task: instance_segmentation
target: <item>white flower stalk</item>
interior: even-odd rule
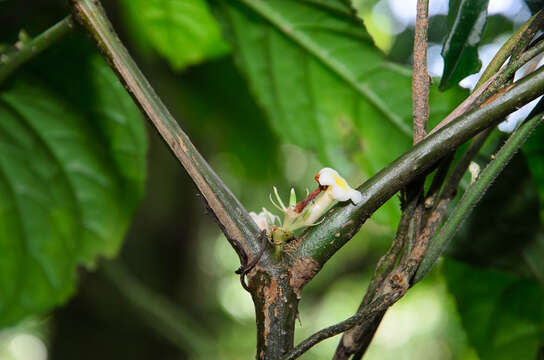
[[[263,207],[261,213],[250,212],[249,215],[254,221],[257,225],[260,230],[266,230],[270,234],[270,228],[275,225],[281,223],[279,217],[273,214]]]

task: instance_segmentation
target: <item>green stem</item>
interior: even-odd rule
[[[524,104],[541,95],[544,89],[544,70],[539,70],[517,82],[510,90],[500,95],[492,102],[486,106],[477,108],[461,116],[433,134],[426,138],[363,184],[358,189],[363,193],[363,201],[357,206],[350,204],[339,204],[328,213],[321,224],[309,229],[302,237],[296,252],[297,258],[310,258],[322,265],[356,233],[367,218],[395,193],[410,183],[413,179],[429,170],[435,163],[472,137],[488,127],[496,125],[504,116],[520,105]]]
[[[74,17],[87,31],[95,41],[102,54],[146,116],[149,118],[164,140],[189,174],[203,196],[225,234],[240,256],[243,265],[258,254],[261,245],[258,239],[259,231],[256,225],[246,210],[230,190],[221,180],[198,151],[173,117],[140,70],[116,34],[99,1],[95,0],[72,0]],[[264,252],[263,260],[269,259],[270,252]]]
[[[506,43],[504,43],[500,50],[496,54],[492,60],[486,68],[475,87],[475,91],[477,89],[484,83],[494,74],[499,71],[502,66],[506,61],[512,54],[512,52],[516,47],[518,43],[534,20],[537,15],[534,15],[525,23],[518,30],[514,35],[510,37]]]
[[[56,24],[39,35],[29,41],[24,43],[20,49],[12,53],[0,55],[0,84],[4,82],[17,68],[34,57],[53,44],[70,32],[74,26],[72,16],[67,16]]]
[[[470,215],[471,211],[481,198],[487,189],[523,144],[531,133],[542,120],[543,115],[537,115],[521,125],[521,127],[512,134],[500,150],[496,153],[495,157],[481,173],[478,180],[469,187],[438,234],[432,241],[423,261],[418,269],[414,278],[414,282],[417,282],[423,278],[446,248],[449,242],[463,221]]]
[[[110,262],[102,264],[102,269],[105,276],[138,312],[141,316],[147,320],[146,324],[152,328],[159,334],[183,351],[192,353],[194,355],[200,355],[207,354],[212,357],[218,354],[214,351],[214,341],[202,327],[175,305],[162,296],[158,294],[146,287],[133,276],[118,259],[116,262]]]

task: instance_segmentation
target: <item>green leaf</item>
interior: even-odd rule
[[[468,75],[478,72],[481,67],[481,62],[478,57],[478,46],[480,42],[483,30],[486,24],[488,0],[450,0],[450,11],[449,15],[450,29],[442,49],[442,56],[444,59],[444,68],[442,77],[439,88],[443,90],[447,89],[456,84]]]
[[[535,359],[538,351],[544,342],[544,289],[533,280],[518,277],[511,274],[494,270],[489,270],[473,267],[451,260],[447,260],[444,265],[443,270],[450,290],[456,299],[457,307],[469,340],[476,350],[482,360],[492,359],[496,360],[525,359]]]
[[[521,273],[525,272],[525,267],[523,252],[536,241],[535,236],[542,226],[539,215],[539,205],[536,185],[530,174],[525,157],[521,154],[517,154],[504,169],[502,173],[489,189],[472,214],[461,227],[448,251],[448,255],[477,266],[490,266]],[[482,159],[481,163],[488,161],[489,157]],[[544,255],[543,251],[540,255]]]
[[[122,86],[100,57],[88,51],[89,45],[85,38],[79,37],[32,63],[30,67],[39,70],[39,75],[20,75],[0,93],[0,251],[3,255],[0,259],[0,326],[11,324],[29,315],[42,313],[65,301],[74,290],[77,265],[93,266],[97,255],[111,257],[116,254],[126,231],[132,214],[142,194],[145,177],[145,154],[147,143],[141,115]],[[38,80],[39,77],[52,79],[46,82]]]
[[[251,89],[266,112],[274,130],[284,142],[291,143],[315,152],[325,165],[335,167],[349,178],[360,179],[360,175],[352,165],[357,162],[365,176],[371,176],[411,146],[412,105],[411,100],[411,71],[407,68],[390,63],[375,46],[360,20],[349,6],[339,1],[325,0],[285,1],[242,0],[238,1],[221,1],[219,11],[235,53],[237,63],[247,78]],[[431,119],[436,122],[447,114],[461,99],[464,93],[456,90],[441,95],[433,89],[431,96]],[[399,210],[394,201],[387,206],[387,214],[382,212],[382,220],[396,223]]]
[[[205,0],[121,0],[123,17],[129,28],[135,42],[143,48],[150,48],[168,60],[173,68],[179,70],[189,65],[196,64],[210,58],[214,58],[224,55],[228,52],[228,47],[222,38],[219,26],[211,13]]]
[[[544,219],[544,142],[544,127],[539,126],[529,138],[523,148],[523,154],[527,157],[528,165],[535,182],[537,184],[541,218]]]
[[[526,5],[528,6],[532,14],[534,14],[543,8],[544,4],[544,1],[542,0],[525,0]]]

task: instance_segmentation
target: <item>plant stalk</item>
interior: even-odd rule
[[[36,56],[49,47],[57,42],[73,29],[74,25],[72,16],[67,16],[56,24],[31,40],[23,43],[20,48],[13,52],[4,54],[0,54],[0,85],[15,71],[23,64]]]

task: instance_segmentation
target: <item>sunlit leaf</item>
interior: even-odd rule
[[[45,58],[31,64],[50,82],[39,81],[37,76],[19,74],[0,94],[0,254],[0,325],[6,325],[32,314],[42,313],[63,302],[74,291],[77,265],[93,266],[97,255],[110,257],[116,254],[129,224],[130,218],[142,194],[145,177],[145,163],[146,139],[141,115],[122,86],[100,57],[81,48],[82,44],[87,44],[86,38],[78,38],[76,42],[48,53]]]
[[[450,30],[443,46],[442,53],[444,60],[444,68],[442,78],[440,84],[440,89],[445,90],[456,84],[468,75],[478,72],[481,67],[481,62],[478,57],[478,51],[477,47],[480,42],[483,30],[486,24],[488,0],[450,0],[450,11],[449,16]]]
[[[222,38],[219,26],[211,13],[205,0],[121,0],[122,12],[135,42],[145,48],[151,48],[168,60],[172,67],[179,70],[189,65],[198,63],[209,58],[213,58],[223,55],[228,52],[228,47]]]
[[[372,175],[411,146],[411,123],[412,115],[411,90],[411,71],[407,68],[390,63],[377,48],[350,6],[338,1],[279,1],[242,1],[221,1],[219,8],[239,66],[249,81],[250,87],[268,116],[273,128],[283,141],[295,144],[316,153],[324,164],[334,167],[346,174],[356,174],[353,164],[358,164],[366,176]],[[439,95],[433,88],[431,96],[431,118],[436,121],[444,116],[458,103],[462,94],[458,90]],[[399,207],[392,202],[387,207],[390,216],[386,216],[393,224]]]

